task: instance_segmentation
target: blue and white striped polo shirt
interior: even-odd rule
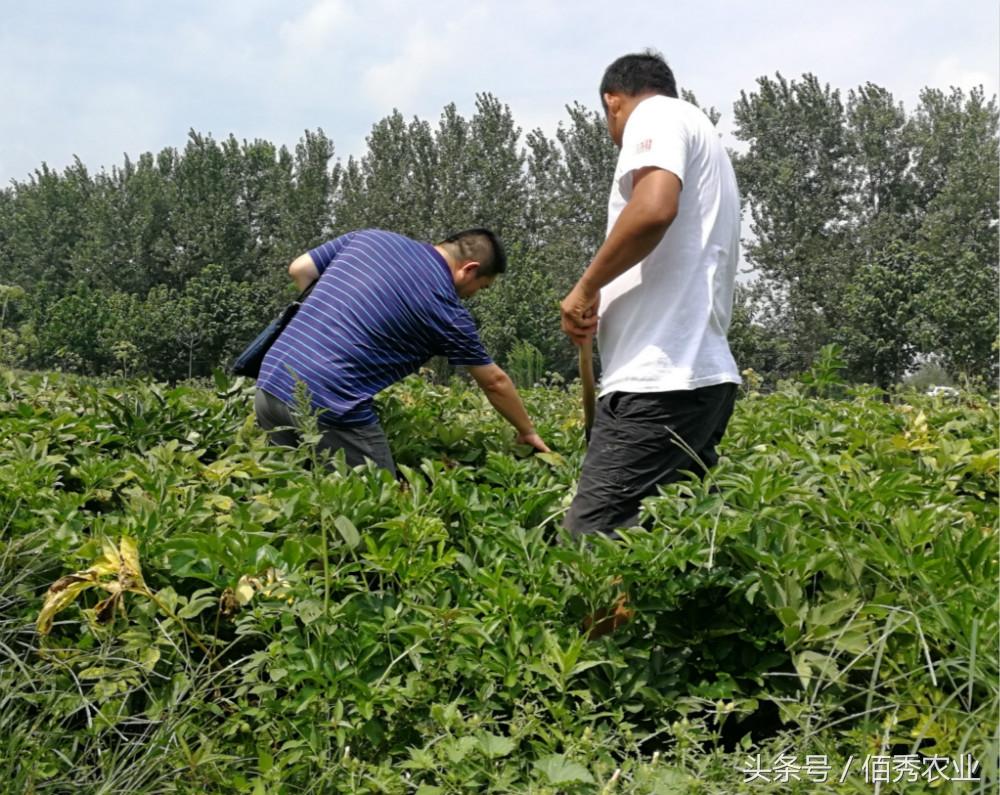
[[[374,394],[415,371],[432,355],[444,355],[452,365],[487,365],[492,361],[482,346],[472,316],[461,303],[447,262],[433,246],[387,231],[369,230],[348,233],[309,252],[321,275],[317,285],[263,359],[257,386],[287,403],[292,403],[295,379],[305,382],[322,423],[333,425],[367,425],[378,421],[371,402]]]

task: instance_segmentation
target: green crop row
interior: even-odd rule
[[[958,792],[992,791],[997,768],[998,660],[997,411],[974,394],[947,401],[843,387],[816,374],[770,395],[745,394],[739,402],[717,467],[707,478],[674,484],[644,506],[645,524],[615,542],[574,543],[559,531],[584,451],[577,393],[555,388],[527,390],[526,401],[554,455],[528,455],[475,390],[409,379],[380,396],[380,411],[403,477],[316,459],[313,452],[270,449],[251,418],[249,385],[218,376],[214,387],[114,384],[8,371],[0,373],[0,776],[9,792],[192,793],[593,793],[872,792],[859,764],[868,757],[975,758],[979,783],[951,784]],[[805,772],[775,784],[749,780],[750,763],[823,757],[833,769],[825,783]],[[588,640],[582,621],[625,594],[634,613],[630,622],[600,639]],[[906,784],[905,792],[945,791],[927,776]]]

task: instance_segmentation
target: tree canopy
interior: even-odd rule
[[[433,241],[458,228],[485,224],[499,233],[511,253],[511,272],[472,304],[488,349],[505,367],[528,361],[532,378],[545,371],[573,375],[575,352],[558,331],[557,306],[605,235],[607,195],[617,156],[600,113],[573,103],[553,137],[519,128],[507,104],[482,93],[468,119],[449,104],[435,123],[394,112],[373,125],[364,154],[341,161],[323,130],[306,131],[293,150],[262,140],[217,139],[192,130],[183,150],[170,148],[94,172],[78,160],[60,173],[42,164],[29,179],[0,190],[0,364],[101,374],[119,371],[172,380],[206,375],[230,359],[293,294],[285,267],[299,253],[350,229],[378,226]],[[744,253],[756,275],[738,290],[731,340],[740,365],[774,378],[803,370],[826,343],[840,344],[852,378],[887,387],[923,360],[934,359],[952,373],[994,378],[997,340],[997,104],[980,91],[926,89],[911,114],[886,89],[869,83],[843,95],[809,74],[792,81],[779,74],[762,78],[733,105],[736,138],[744,145],[734,159],[744,203]]]

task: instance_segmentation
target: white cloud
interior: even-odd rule
[[[405,42],[398,54],[388,60],[377,63],[365,70],[362,80],[363,96],[375,110],[383,113],[395,108],[411,110],[418,99],[436,91],[428,91],[429,84],[448,75],[451,80],[468,66],[470,70],[475,68],[477,47],[489,33],[484,29],[487,16],[485,6],[468,7],[464,14],[441,25],[431,27],[425,19],[412,20],[405,38]]]
[[[932,87],[944,89],[954,86],[968,91],[977,86],[982,86],[988,98],[997,93],[997,80],[995,74],[990,74],[984,71],[968,68],[957,55],[938,61],[932,73]]]
[[[318,0],[303,13],[296,18],[283,22],[279,28],[279,39],[290,56],[304,56],[313,55],[330,47],[335,41],[343,38],[341,34],[348,28],[354,15],[343,0]]]
[[[406,44],[401,53],[390,60],[371,67],[365,72],[362,83],[364,96],[372,105],[383,111],[396,107],[407,107],[419,93],[426,81],[448,64],[447,55],[438,38],[421,24],[408,35]]]
[[[680,84],[723,112],[722,130],[732,129],[732,105],[741,90],[754,91],[756,77],[777,71],[794,80],[807,70],[844,92],[869,80],[887,88],[912,111],[920,88],[983,85],[990,95],[997,91],[997,9],[995,0],[969,0],[946,8],[939,0],[913,0],[901,14],[897,0],[846,0],[835,7],[784,0],[752,5],[713,0],[686,5],[652,0],[621,3],[581,0],[573,5],[557,0],[308,0],[219,0],[198,4],[75,3],[70,0],[48,0],[43,4],[13,3],[0,32],[0,84],[4,90],[4,113],[0,113],[0,185],[29,173],[43,161],[65,164],[76,151],[90,167],[120,163],[121,151],[140,152],[181,144],[188,128],[294,144],[303,130],[321,127],[336,141],[339,155],[363,150],[366,131],[393,108],[434,122],[444,105],[454,101],[464,116],[473,112],[476,92],[491,92],[509,106],[524,131],[540,125],[550,136],[574,99],[596,108],[596,86],[604,67],[620,54],[649,46],[662,50],[674,68]]]

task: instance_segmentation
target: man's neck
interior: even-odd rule
[[[454,276],[457,272],[459,268],[459,263],[448,251],[445,247],[435,244],[433,247],[443,258]]]
[[[663,96],[655,92],[648,92],[628,97],[623,104],[625,108],[623,108],[626,122],[638,105],[645,100],[651,97],[658,96]]]

